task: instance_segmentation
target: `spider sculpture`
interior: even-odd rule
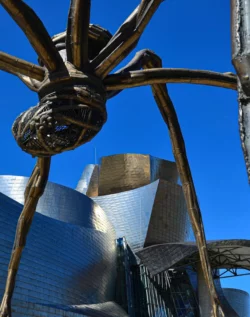
[[[18,222],[13,250],[10,261],[5,292],[0,310],[0,317],[11,316],[11,300],[15,284],[15,279],[25,242],[39,198],[43,193],[49,174],[51,156],[76,148],[91,140],[101,129],[107,118],[105,103],[107,99],[111,98],[125,88],[135,87],[143,85],[151,85],[155,99],[163,118],[169,129],[174,154],[182,184],[189,214],[196,238],[205,279],[210,293],[214,316],[224,316],[213,282],[207,249],[201,214],[185,149],[185,145],[175,110],[167,91],[165,83],[188,83],[210,85],[233,89],[237,89],[237,81],[236,76],[230,73],[223,74],[206,71],[195,71],[183,69],[163,69],[161,60],[156,54],[149,50],[139,51],[129,64],[115,74],[109,75],[112,70],[135,48],[146,26],[163,0],[142,0],[138,6],[112,37],[109,32],[98,26],[90,24],[90,0],[71,0],[66,31],[51,38],[40,20],[33,10],[20,0],[0,0],[1,4],[24,32],[38,55],[40,67],[25,61],[1,52],[0,57],[0,68],[17,76],[32,90],[38,93],[39,99],[39,104],[23,112],[14,122],[12,130],[15,138],[20,148],[38,159],[26,189],[24,207]]]

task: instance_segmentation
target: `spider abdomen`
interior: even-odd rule
[[[85,143],[91,140],[101,129],[106,120],[106,114],[105,97],[95,89],[91,87],[78,85],[73,85],[48,94],[41,99],[38,105],[29,109],[21,114],[15,121],[11,129],[18,144],[24,151],[29,153],[34,156],[51,156],[65,151],[72,150]]]

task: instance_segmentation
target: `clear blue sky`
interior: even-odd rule
[[[237,94],[233,91],[210,87],[184,85],[169,85],[169,90],[177,110],[185,139],[189,158],[200,203],[208,239],[250,238],[249,224],[250,220],[250,195],[239,137]],[[233,71],[231,63],[230,30],[230,1],[222,0],[166,0],[160,7],[142,37],[136,50],[150,48],[162,57],[164,67],[170,67],[214,70],[222,72]],[[173,159],[168,132],[156,106],[149,87],[126,90],[107,104],[108,121],[99,135],[91,142],[76,150],[53,158],[50,180],[74,188],[85,165],[94,162],[94,148],[96,148],[98,157],[121,153],[143,153],[166,159]],[[0,174],[24,175],[29,176],[36,161],[18,148],[11,134],[11,125],[18,114],[37,103],[37,95],[26,88],[15,76],[0,72],[1,90],[1,122],[0,126],[1,144],[1,155]],[[92,22],[107,28],[113,33],[137,5],[140,0],[92,0]],[[6,13],[0,8],[0,31],[1,37],[0,50],[36,63],[36,55],[24,35]],[[65,30],[69,0],[37,1],[25,1],[35,9],[52,35]],[[250,292],[250,277],[226,279],[224,285],[240,288]],[[134,51],[129,57],[134,57]]]

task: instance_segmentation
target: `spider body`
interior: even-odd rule
[[[81,145],[91,140],[101,129],[107,118],[106,109],[106,93],[101,81],[96,77],[82,73],[73,67],[73,65],[67,62],[64,70],[59,73],[55,73],[47,77],[41,85],[38,92],[39,98],[39,104],[22,113],[15,121],[12,128],[13,134],[19,146],[26,152],[34,156],[51,156],[68,150],[72,150]]]
[[[101,80],[97,76],[91,75],[91,72],[85,73],[78,69],[71,63],[67,61],[66,40],[66,31],[53,37],[52,40],[60,55],[63,61],[59,70],[51,73],[45,68],[45,78],[39,85],[38,93],[39,99],[38,105],[27,110],[18,116],[13,125],[12,130],[15,139],[22,150],[34,156],[42,157],[51,156],[68,150],[72,150],[81,145],[91,140],[101,129],[107,118],[106,109],[106,92]],[[94,25],[89,25],[89,33],[88,58],[91,59],[95,58],[111,38],[111,34],[101,27]],[[44,67],[43,62],[39,59],[40,65]]]

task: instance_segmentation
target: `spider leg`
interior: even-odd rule
[[[145,28],[151,19],[153,15],[163,0],[142,0],[140,4],[118,30],[104,49],[100,53],[91,63],[91,67],[95,69],[96,75],[102,78],[106,77],[110,71],[116,67],[131,51],[135,47],[143,32]]]
[[[238,91],[239,113],[239,120],[240,136],[242,145],[243,153],[246,165],[249,184],[250,182],[250,44],[249,39],[250,35],[249,18],[249,1],[237,0],[231,0],[232,24],[232,61],[237,73],[238,77]]]
[[[126,88],[132,88],[142,86],[155,84],[178,83],[199,84],[237,90],[237,79],[235,75],[231,73],[220,73],[209,71],[200,70],[161,68],[155,68],[144,70],[134,70],[134,66],[135,65],[131,64],[126,72],[126,67],[122,68],[120,73],[119,71],[106,77],[103,81],[106,89],[108,98],[112,98]]]
[[[32,9],[22,1],[18,0],[0,0],[0,3],[15,21],[23,31],[26,35],[31,44],[46,67],[50,71],[55,71],[62,64],[62,60],[60,56],[47,31],[42,22]]]
[[[67,33],[66,40],[66,47],[67,51],[68,61],[75,65],[77,69],[85,70],[88,66],[89,62],[88,57],[88,42],[89,30],[90,14],[91,0],[71,0],[70,9],[68,19]]]
[[[15,241],[12,252],[8,270],[8,275],[5,290],[0,309],[0,317],[11,317],[11,302],[14,290],[15,285],[16,275],[17,275],[22,253],[26,243],[26,239],[31,225],[36,208],[38,202],[44,191],[47,181],[49,173],[50,167],[51,158],[38,158],[36,165],[33,171],[25,190],[25,200],[22,212],[20,216],[17,224]]]
[[[0,51],[0,69],[6,72],[8,72],[15,75],[21,74],[37,80],[42,82],[45,76],[45,70],[41,67],[18,58],[5,53]]]
[[[2,70],[6,72],[8,72],[19,77],[25,84],[27,86],[32,90],[36,92],[37,92],[40,86],[40,82],[44,80],[45,74],[45,70],[41,67],[10,55],[2,52],[0,52],[0,70]]]
[[[163,118],[168,128],[171,140],[173,152],[180,177],[182,184],[187,207],[192,226],[195,236],[199,252],[201,264],[207,286],[210,294],[214,317],[224,316],[214,284],[207,247],[202,217],[196,192],[186,151],[185,144],[180,125],[179,124],[177,115],[173,104],[170,98],[165,84],[153,84],[151,85],[154,97]],[[162,61],[156,54],[148,50],[144,50],[136,54],[135,58],[124,68],[120,72],[124,72],[128,69],[142,68],[146,69],[157,68],[162,68]]]

